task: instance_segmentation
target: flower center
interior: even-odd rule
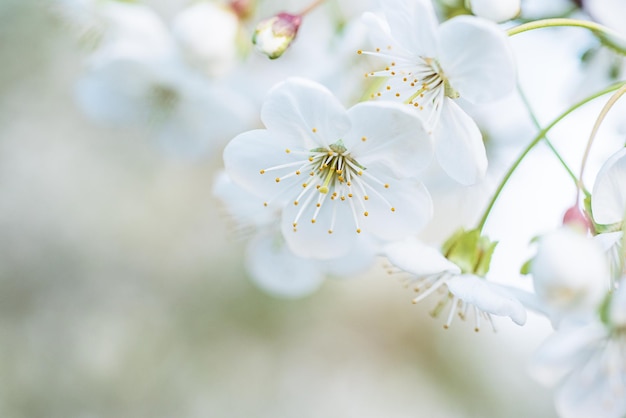
[[[155,84],[150,89],[148,96],[148,101],[149,117],[150,121],[156,123],[161,122],[169,116],[181,100],[180,93],[173,87],[163,84]]]
[[[460,97],[459,92],[454,89],[447,78],[440,64],[435,58],[427,57],[407,57],[394,54],[390,45],[384,53],[378,47],[375,52],[358,50],[359,54],[379,56],[391,60],[390,64],[386,66],[384,70],[366,73],[365,77],[387,77],[383,89],[370,94],[370,98],[387,98],[399,100],[420,110],[428,109],[427,123],[432,127],[437,123],[441,108],[441,103],[445,97],[456,99]]]
[[[328,233],[333,233],[337,210],[350,210],[353,218],[357,233],[361,232],[359,217],[364,216],[370,216],[365,203],[370,199],[370,193],[385,202],[393,213],[396,209],[375,189],[374,184],[387,190],[390,186],[365,171],[367,169],[352,157],[341,139],[326,147],[315,148],[307,151],[293,151],[289,149],[285,150],[286,154],[301,155],[306,158],[292,162],[260,170],[260,174],[278,170],[287,170],[287,174],[274,178],[277,184],[293,177],[305,176],[304,181],[297,186],[299,190],[293,202],[299,209],[293,221],[293,228],[296,232],[300,219],[307,214],[311,214],[311,223],[315,224],[323,206],[329,200],[333,203]],[[287,190],[294,190],[290,186]],[[292,185],[299,184],[293,181]]]

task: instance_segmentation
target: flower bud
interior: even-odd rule
[[[256,28],[253,36],[252,41],[259,51],[265,54],[271,59],[275,59],[281,56],[294,39],[300,26],[302,19],[301,15],[294,15],[286,13],[278,13],[280,14],[264,20],[259,23]]]
[[[530,271],[533,276],[534,287],[538,298],[548,307],[561,313],[580,312],[592,312],[600,306],[609,288],[609,273],[607,260],[600,246],[594,241],[575,229],[563,227],[541,237],[537,253],[530,266]]]
[[[502,22],[510,20],[518,16],[520,12],[520,0],[468,0],[467,2],[469,7],[474,15],[496,22]]]
[[[590,231],[592,226],[590,220],[586,214],[582,211],[578,205],[574,205],[568,209],[565,213],[563,217],[563,225],[564,225],[578,229],[582,232],[586,233],[586,232]]]

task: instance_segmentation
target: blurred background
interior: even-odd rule
[[[487,326],[475,334],[472,322],[455,321],[450,330],[442,330],[442,320],[427,315],[434,303],[410,304],[411,294],[398,278],[386,274],[382,265],[351,279],[327,281],[318,292],[301,300],[284,300],[262,293],[247,279],[242,260],[245,242],[233,238],[233,229],[211,192],[214,174],[221,168],[220,153],[192,161],[164,155],[143,130],[97,126],[85,117],[74,101],[75,82],[83,70],[84,58],[74,39],[43,0],[2,0],[0,4],[0,416],[9,418],[184,417],[338,417],[553,417],[552,393],[530,379],[525,370],[529,356],[551,329],[546,320],[531,314],[527,326],[518,328],[507,319],[496,321],[496,334]],[[527,239],[558,224],[563,210],[573,203],[573,189],[552,156],[542,147],[528,160],[497,207],[487,232],[501,243],[497,254],[514,254],[494,261],[493,273],[512,284],[529,285],[515,273],[528,254]],[[544,68],[538,79],[572,85],[572,78],[556,76],[547,68],[560,62],[577,67],[578,50],[565,62],[554,51],[563,49],[556,41],[537,48],[537,39],[520,36],[521,58],[533,64],[519,70],[536,88],[528,96],[546,112],[545,122],[561,111],[524,68]],[[488,149],[493,158],[491,176],[482,188],[489,190],[534,131],[526,119]],[[566,130],[554,140],[569,149],[576,163],[586,138],[573,139]],[[162,0],[151,2],[166,18],[185,3]],[[591,106],[590,118],[579,117],[573,127],[588,132],[598,108]],[[443,191],[441,195],[441,213],[460,202]],[[462,196],[479,208],[486,197],[466,190]],[[592,175],[606,155],[599,153],[588,169]],[[455,229],[441,220],[430,228]]]

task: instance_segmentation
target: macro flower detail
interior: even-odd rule
[[[473,310],[476,332],[480,329],[481,318],[485,319],[494,327],[491,315],[507,316],[518,325],[523,325],[526,320],[526,312],[523,306],[506,288],[487,281],[484,277],[488,270],[492,253],[496,244],[479,235],[479,230],[465,231],[461,230],[453,235],[443,246],[443,254],[413,238],[388,244],[384,248],[383,252],[393,267],[389,272],[405,272],[411,275],[408,282],[419,295],[413,299],[413,303],[417,303],[436,292],[443,292],[442,297],[432,312],[432,316],[437,316],[449,306],[447,319],[443,327],[448,329],[456,313],[463,319],[467,318],[469,310]]]
[[[259,51],[265,54],[271,59],[279,58],[291,44],[295,38],[302,21],[302,16],[285,13],[280,13],[275,16],[271,17],[260,22],[257,26],[253,35],[252,41]]]
[[[381,90],[371,94],[371,99],[399,101],[420,111],[435,139],[435,154],[440,165],[453,179],[463,184],[474,184],[484,176],[487,166],[487,160],[481,133],[475,122],[456,104],[456,99],[461,98],[472,104],[484,103],[503,98],[512,91],[515,85],[515,67],[507,36],[495,23],[473,16],[459,16],[439,25],[430,0],[396,0],[384,3],[384,19],[372,13],[366,13],[363,18],[372,30],[372,42],[377,48],[373,51],[359,51],[359,53],[381,57],[387,61],[387,65],[383,70],[368,72],[365,77],[386,77]]]
[[[346,110],[324,86],[303,79],[293,78],[279,84],[270,91],[261,111],[261,118],[267,129],[249,131],[235,137],[224,150],[224,165],[233,181],[264,199],[267,206],[283,205],[281,228],[284,237],[292,252],[305,257],[324,259],[335,258],[350,251],[362,232],[382,240],[400,239],[418,231],[431,217],[432,205],[429,193],[415,178],[431,159],[432,144],[420,118],[403,107],[392,103],[362,103]]]

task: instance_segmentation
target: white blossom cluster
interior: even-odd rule
[[[529,309],[548,317],[556,331],[537,351],[530,371],[540,381],[556,386],[556,409],[562,417],[625,417],[626,409],[626,147],[614,149],[597,173],[591,191],[585,189],[581,173],[571,189],[575,202],[560,225],[538,237],[532,245],[537,251],[521,270],[532,277],[533,291],[493,281],[488,271],[497,245],[482,233],[492,207],[526,153],[514,162],[482,216],[469,227],[455,218],[444,221],[457,231],[433,246],[422,235],[438,213],[432,197],[437,191],[433,176],[444,177],[461,189],[483,183],[490,163],[481,126],[473,119],[477,106],[496,102],[515,94],[520,75],[511,38],[521,32],[553,26],[573,26],[592,31],[600,43],[584,58],[594,98],[606,102],[597,126],[626,90],[623,72],[625,3],[618,1],[588,0],[570,10],[567,18],[544,19],[528,18],[519,0],[474,0],[468,1],[394,0],[377,2],[314,1],[305,8],[285,11],[271,1],[197,1],[167,21],[145,4],[118,0],[57,0],[57,7],[86,47],[84,75],[76,85],[77,102],[88,117],[114,126],[148,126],[163,150],[196,158],[223,153],[223,171],[215,177],[213,192],[248,241],[245,264],[252,280],[262,289],[277,296],[296,298],[312,294],[328,276],[345,277],[366,270],[382,257],[391,273],[400,273],[417,293],[414,303],[438,294],[433,314],[444,313],[446,329],[456,316],[471,319],[477,331],[485,320],[495,329],[494,316],[504,316],[523,326]],[[544,139],[551,126],[537,125],[537,136],[527,152]],[[592,99],[566,108],[563,117]],[[522,267],[511,266],[512,275]]]

